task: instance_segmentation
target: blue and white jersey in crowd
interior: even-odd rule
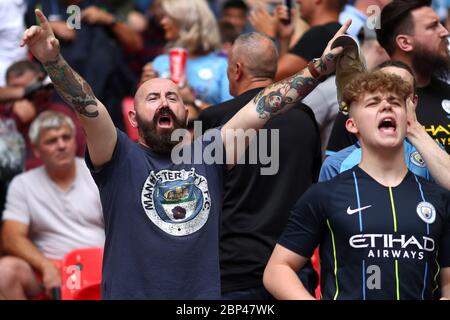
[[[357,143],[346,148],[327,157],[323,163],[320,171],[319,180],[320,182],[329,180],[341,173],[352,168],[360,163],[361,159],[361,148],[358,141]],[[429,171],[428,170],[424,161],[419,153],[412,144],[405,140],[404,144],[405,156],[405,161],[408,169],[416,175],[428,180],[431,181],[433,180]]]

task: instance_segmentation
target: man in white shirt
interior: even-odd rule
[[[4,249],[9,256],[0,259],[0,298],[9,299],[22,299],[31,298],[41,295],[44,288],[47,296],[53,288],[61,287],[61,276],[55,260],[60,260],[70,251],[78,248],[104,245],[104,227],[99,192],[83,160],[75,157],[76,144],[75,139],[75,128],[71,119],[60,113],[52,111],[45,111],[39,115],[30,127],[29,136],[37,154],[42,160],[44,165],[15,177],[9,187],[3,219],[2,237]],[[42,282],[38,278],[35,273],[42,275]]]
[[[24,17],[26,9],[26,0],[0,0],[0,80],[0,87],[1,87],[6,85],[5,78],[5,74],[7,69],[12,63],[26,58],[26,49],[19,46],[22,35],[25,30],[25,26]]]

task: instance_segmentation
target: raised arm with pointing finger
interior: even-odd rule
[[[44,14],[37,8],[36,13],[41,26],[33,26],[25,31],[21,46],[28,45],[32,53],[43,65],[54,83],[59,94],[79,115],[87,137],[87,143],[92,162],[97,167],[101,166],[110,160],[117,140],[117,134],[112,121],[104,105],[97,99],[88,83],[70,67],[60,54],[59,44]],[[321,58],[312,60],[307,68],[288,78],[280,81],[266,88],[259,94],[229,121],[222,129],[222,137],[228,154],[236,158],[237,153],[230,151],[236,147],[232,140],[227,143],[226,129],[260,129],[273,116],[286,110],[302,99],[312,91],[321,79],[335,70],[335,59],[342,51],[341,47],[331,49],[331,44],[335,38],[345,33],[351,23],[349,19],[330,41]],[[234,163],[236,159],[227,159],[228,163]]]
[[[53,82],[58,93],[65,101],[78,114],[86,134],[88,147],[90,152],[91,160],[95,166],[101,166],[110,160],[116,143],[117,136],[115,127],[105,107],[95,96],[89,84],[77,73],[72,69],[60,54],[60,49],[59,42],[55,37],[53,32],[47,19],[41,11],[37,9],[35,12],[41,26],[33,26],[26,30],[22,39],[21,46],[27,45],[32,53],[43,65]]]
[[[349,19],[339,30],[329,42],[321,58],[312,60],[305,69],[288,78],[275,83],[262,90],[256,97],[245,106],[228,122],[222,128],[222,136],[227,152],[227,157],[238,155],[230,148],[235,148],[234,143],[227,143],[226,133],[228,129],[261,129],[271,117],[284,112],[308,95],[318,84],[322,80],[335,71],[335,60],[343,51],[343,47],[337,47],[331,50],[331,45],[337,37],[344,35],[351,23]],[[232,163],[229,158],[227,163]]]

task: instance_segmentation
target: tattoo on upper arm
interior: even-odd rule
[[[97,106],[97,100],[89,84],[78,74],[73,70],[60,55],[56,60],[47,62],[43,65],[50,76],[57,91],[64,100],[79,114],[87,117],[94,118],[100,115],[96,107],[93,111],[86,110],[88,106]]]
[[[262,120],[280,113],[287,105],[293,104],[303,99],[317,84],[317,80],[309,76],[305,76],[303,70],[294,76],[273,84],[260,92],[253,100],[256,105],[256,110]]]

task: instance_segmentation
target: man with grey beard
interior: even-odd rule
[[[425,128],[429,135],[439,143],[450,155],[450,85],[441,79],[447,79],[450,72],[450,58],[447,38],[449,33],[440,22],[438,15],[431,9],[431,0],[394,0],[383,8],[381,15],[381,28],[376,30],[379,43],[387,52],[392,60],[402,61],[412,68],[417,82],[418,105],[416,111],[418,120]],[[354,141],[345,130],[345,124],[346,117],[338,114],[327,150],[332,151],[337,151],[351,145]]]

